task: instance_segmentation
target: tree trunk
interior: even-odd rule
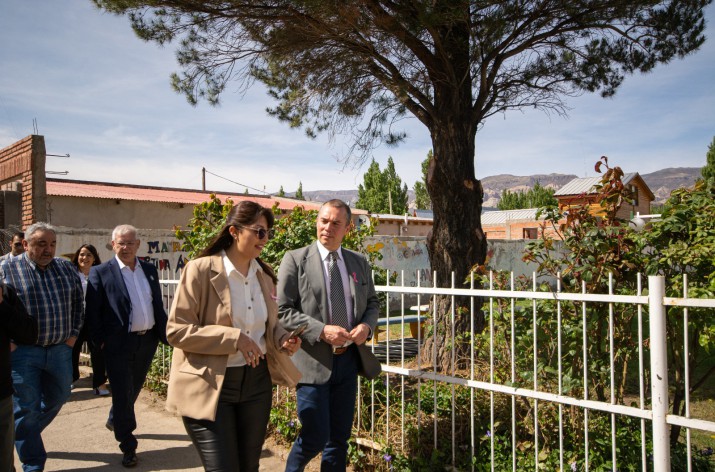
[[[466,23],[454,24],[441,34],[450,63],[444,70],[451,72],[433,80],[435,109],[434,119],[430,127],[433,149],[427,179],[427,189],[431,198],[433,211],[433,227],[427,239],[429,256],[432,270],[436,275],[437,287],[450,287],[454,272],[456,288],[469,288],[468,276],[473,267],[484,263],[487,246],[480,219],[483,197],[482,184],[476,179],[474,166],[476,129],[480,119],[474,116],[469,61],[469,29]],[[463,336],[470,331],[470,297],[456,297],[454,308],[450,297],[435,297],[432,302],[437,321],[425,341],[422,361],[428,364],[436,361],[435,367],[442,372],[465,365],[463,361],[468,360],[470,336]],[[475,305],[475,331],[483,330],[484,318],[478,301]],[[452,338],[451,314],[453,309],[455,314],[455,337]],[[457,364],[452,364],[453,354]]]

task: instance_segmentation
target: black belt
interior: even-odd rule
[[[140,331],[131,331],[130,333],[138,336],[142,336],[146,334],[152,330],[142,330]]]
[[[334,347],[333,350],[333,354],[336,355],[340,355],[346,352],[349,346],[346,346],[342,347]]]

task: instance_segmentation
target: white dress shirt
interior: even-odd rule
[[[137,258],[135,264],[135,269],[133,270],[122,262],[117,256],[114,257],[117,261],[129,295],[131,303],[131,311],[129,325],[129,332],[145,331],[153,328],[155,322],[153,310],[151,287]]]
[[[263,270],[255,259],[251,260],[248,271],[247,277],[240,273],[231,262],[223,250],[221,254],[229,285],[232,322],[234,327],[240,329],[242,333],[250,337],[259,347],[264,355],[267,352],[265,334],[267,319],[267,308],[256,273]],[[228,367],[238,367],[248,364],[240,351],[228,357]]]

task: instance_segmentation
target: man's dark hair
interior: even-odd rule
[[[342,208],[346,212],[347,218],[347,226],[352,222],[351,215],[352,215],[350,207],[347,203],[340,199],[331,199],[331,200],[324,202],[321,208],[325,206],[330,206],[336,208]]]

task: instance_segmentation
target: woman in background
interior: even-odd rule
[[[82,328],[73,348],[73,381],[77,381],[80,377],[79,368],[79,359],[83,344],[86,341],[89,348],[93,373],[92,378],[94,395],[105,396],[110,394],[106,384],[107,380],[103,353],[100,348],[95,348],[89,338],[89,333],[86,321]],[[86,297],[87,285],[87,280],[92,266],[99,265],[101,262],[96,248],[90,244],[83,244],[75,253],[71,260],[77,269],[82,283],[83,291]]]
[[[257,472],[272,402],[272,383],[294,387],[301,375],[289,358],[300,346],[300,339],[292,336],[278,322],[275,295],[276,278],[272,269],[260,259],[259,255],[270,236],[274,220],[271,210],[249,201],[242,201],[232,208],[220,233],[199,256],[186,265],[175,295],[167,326],[167,339],[174,348],[166,405],[169,410],[179,412],[206,471]]]

